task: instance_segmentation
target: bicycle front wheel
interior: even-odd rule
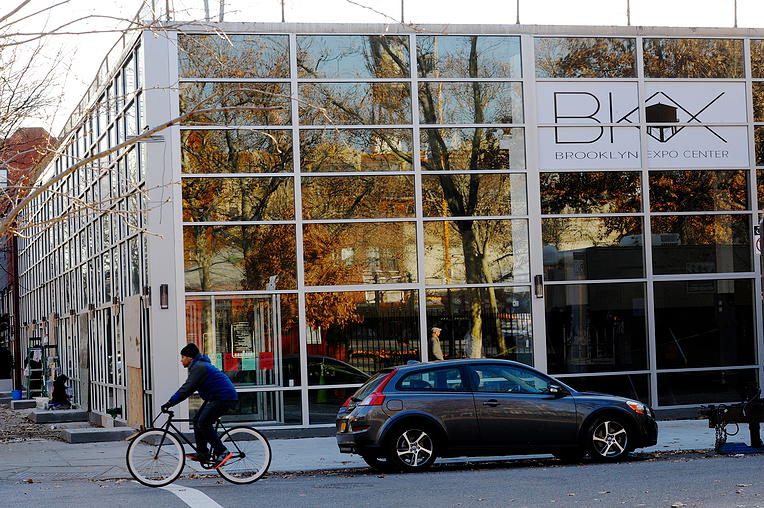
[[[271,450],[267,439],[258,431],[249,427],[236,427],[227,430],[221,437],[223,443],[233,455],[226,463],[217,470],[222,477],[230,482],[237,484],[247,484],[256,481],[266,473],[270,465],[271,459]]]
[[[185,458],[183,446],[176,436],[163,430],[150,429],[141,433],[134,438],[128,447],[126,457],[128,469],[134,478],[144,485],[152,487],[159,487],[169,484],[179,477],[185,464]]]

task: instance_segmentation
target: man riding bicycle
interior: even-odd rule
[[[212,459],[216,470],[233,456],[223,444],[214,427],[215,422],[223,415],[235,406],[238,396],[234,386],[228,376],[215,367],[207,356],[201,354],[195,343],[189,343],[180,350],[181,364],[188,369],[188,376],[186,381],[170,398],[161,408],[164,413],[171,407],[181,402],[197,391],[204,402],[193,419],[195,437],[198,453],[188,454],[188,458],[204,463]],[[212,446],[213,457],[208,456],[209,445]]]

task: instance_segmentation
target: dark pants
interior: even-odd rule
[[[216,400],[205,401],[197,412],[193,420],[194,426],[194,431],[198,453],[203,454],[209,454],[209,445],[212,445],[213,456],[217,456],[227,451],[220,438],[214,428],[215,422],[223,415],[235,406],[236,401]]]

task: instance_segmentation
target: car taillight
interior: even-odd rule
[[[385,399],[385,395],[382,392],[387,384],[397,371],[395,368],[393,371],[389,373],[375,389],[375,390],[366,397],[360,402],[357,404],[360,406],[379,406],[383,404]]]
[[[385,395],[377,392],[373,392],[370,394],[359,403],[359,405],[364,406],[378,406],[382,405],[385,399]]]

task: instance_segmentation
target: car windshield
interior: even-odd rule
[[[372,376],[370,379],[353,394],[352,399],[357,402],[363,400],[367,396],[386,378],[390,371],[381,371]]]

